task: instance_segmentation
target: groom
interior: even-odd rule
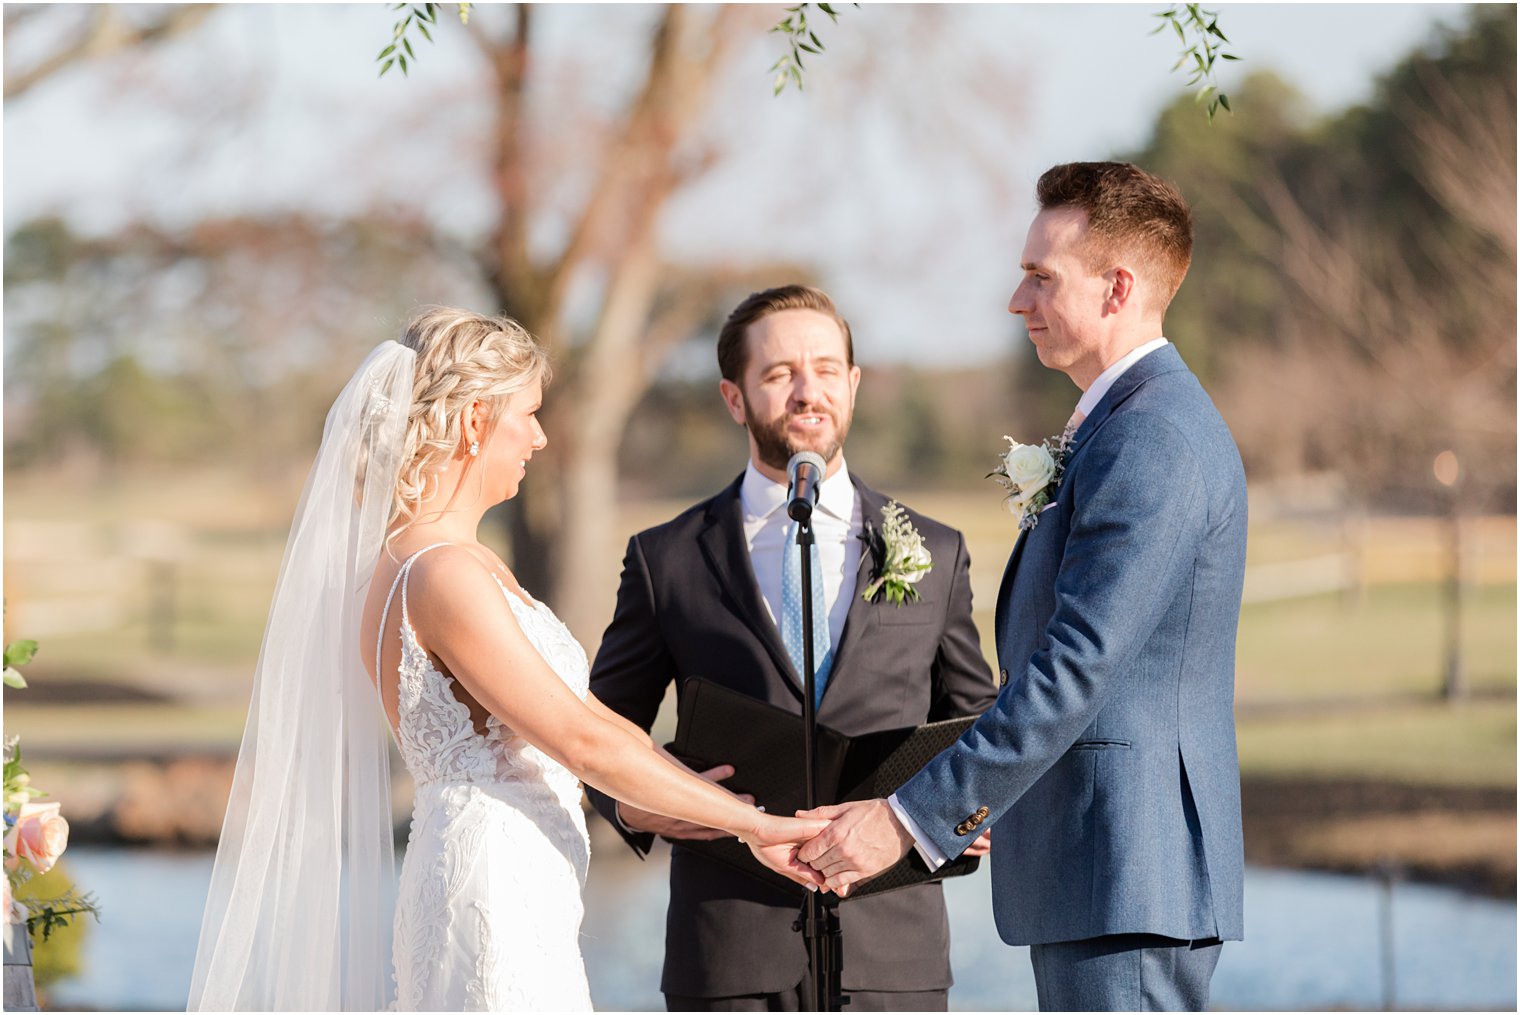
[[[862,598],[878,574],[885,497],[863,484],[846,466],[843,451],[859,381],[849,328],[827,295],[810,287],[791,285],[752,294],[733,311],[719,335],[720,389],[731,417],[749,433],[749,462],[743,473],[716,496],[629,540],[615,614],[592,667],[591,688],[602,702],[648,729],[669,686],[699,675],[798,714],[802,710],[801,625],[788,623],[802,599],[785,554],[801,560],[785,512],[788,459],[799,450],[816,451],[828,464],[815,513],[817,650],[818,722],[852,735],[981,713],[997,693],[972,621],[968,555],[961,534],[909,510],[907,516],[927,544],[933,565],[917,584],[918,598],[900,605]],[[671,1010],[748,1011],[798,1010],[808,965],[803,937],[794,930],[798,900],[678,844],[673,849],[662,991]],[[844,957],[842,981],[853,1011],[945,1010],[950,982],[947,916],[937,883],[846,901],[839,908]],[[594,803],[640,854],[649,850],[654,832],[672,839],[710,838],[723,834],[628,807],[592,790]],[[722,765],[706,774],[717,780],[733,773]],[[801,754],[790,760],[802,781]],[[971,849],[986,852],[985,838]]]
[[[1189,267],[1192,241],[1190,211],[1174,186],[1126,163],[1075,163],[1053,167],[1038,180],[1039,212],[1029,231],[1010,312],[1023,316],[1042,365],[1065,372],[1083,392],[1071,422],[1063,470],[1045,508],[1031,506],[1005,573],[996,611],[996,643],[1005,684],[997,702],[964,736],[903,785],[892,798],[818,810],[836,821],[800,852],[838,890],[872,876],[915,847],[932,866],[957,856],[980,828],[996,826],[991,878],[997,927],[1008,944],[1029,944],[1041,1010],[1204,1010],[1222,941],[1242,938],[1242,839],[1233,709],[1234,648],[1244,569],[1247,503],[1243,468],[1231,435],[1203,389],[1162,334],[1163,314]]]

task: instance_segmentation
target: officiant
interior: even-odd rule
[[[800,554],[785,508],[788,460],[799,451],[817,452],[828,465],[813,518],[815,689],[818,722],[851,736],[981,713],[998,692],[973,624],[968,554],[962,534],[891,500],[851,474],[843,454],[860,380],[849,326],[826,294],[810,286],[788,285],[751,294],[732,312],[718,335],[719,390],[731,418],[748,433],[749,460],[740,476],[714,496],[628,541],[615,612],[593,664],[590,687],[602,702],[648,730],[670,685],[698,675],[800,715],[803,695]],[[797,1011],[803,1003],[808,962],[796,897],[679,845],[724,834],[623,805],[592,790],[593,803],[641,856],[659,835],[673,841],[662,990],[672,1011]],[[924,884],[838,904],[844,943],[842,985],[852,1011],[946,1010],[951,978],[948,923],[940,885]],[[705,774],[716,782],[733,773],[720,764]],[[990,848],[983,835],[972,856]]]

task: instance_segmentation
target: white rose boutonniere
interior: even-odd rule
[[[1010,446],[1000,457],[998,466],[986,476],[995,479],[1006,491],[1004,504],[1008,511],[1019,518],[1019,530],[1032,530],[1037,524],[1041,510],[1051,501],[1062,477],[1065,459],[1070,443],[1070,434],[1049,438],[1036,445],[1023,445],[1004,435]]]
[[[932,568],[932,557],[920,534],[908,519],[906,512],[895,500],[882,507],[883,524],[879,545],[871,545],[877,557],[877,575],[864,592],[863,599],[873,601],[879,593],[884,593],[887,601],[897,606],[919,597],[915,586]]]

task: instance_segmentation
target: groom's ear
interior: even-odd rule
[[[1120,265],[1113,268],[1107,273],[1109,288],[1104,304],[1104,311],[1108,314],[1118,313],[1137,298],[1136,290],[1137,278],[1129,268]]]

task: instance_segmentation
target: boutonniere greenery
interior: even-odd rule
[[[985,477],[995,479],[1005,490],[1004,507],[1019,519],[1018,526],[1021,531],[1030,531],[1037,525],[1041,511],[1050,503],[1060,485],[1072,435],[1068,432],[1033,445],[1020,444],[1005,435],[1010,448],[1000,456],[998,466]]]
[[[885,505],[881,512],[883,519],[879,542],[863,534],[876,557],[876,575],[862,595],[867,602],[876,601],[879,594],[896,607],[919,597],[915,585],[932,570],[932,557],[921,536],[908,518],[905,510],[894,500]]]

